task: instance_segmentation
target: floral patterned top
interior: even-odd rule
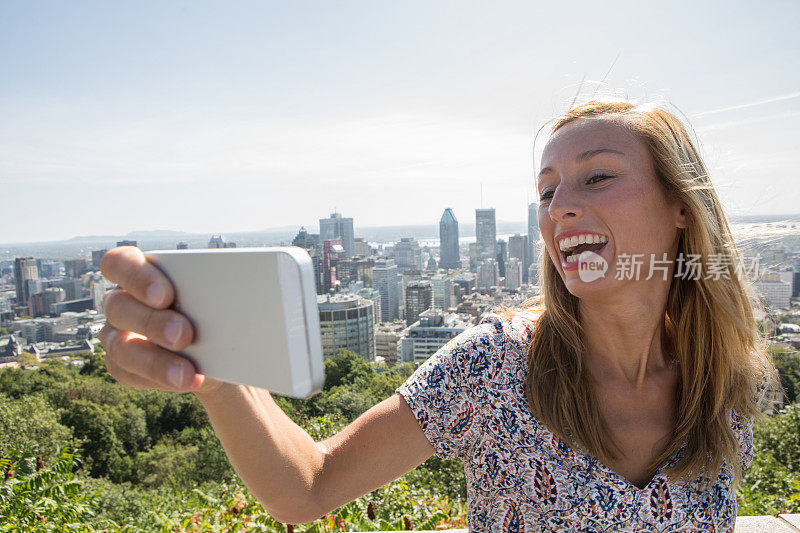
[[[736,496],[732,481],[734,471],[726,461],[710,489],[700,483],[676,484],[669,481],[663,471],[681,458],[682,449],[662,467],[645,488],[640,489],[590,455],[572,450],[530,413],[524,393],[524,386],[527,369],[527,351],[533,323],[519,316],[510,320],[493,313],[447,343],[425,362],[397,391],[404,397],[438,456],[446,459],[459,458],[464,464],[468,497],[468,522],[470,531],[484,532],[595,531],[732,531],[737,513]],[[731,414],[730,420],[740,444],[739,460],[745,469],[749,466],[753,454],[752,419]]]

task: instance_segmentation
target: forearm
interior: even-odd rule
[[[251,492],[276,519],[292,523],[311,520],[325,513],[324,509],[316,510],[315,486],[322,468],[324,457],[322,450],[305,431],[288,418],[265,389],[223,383],[215,389],[195,393],[205,408],[232,465]]]

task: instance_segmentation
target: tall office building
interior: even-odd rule
[[[66,277],[71,278],[80,278],[82,274],[83,274],[89,270],[87,259],[83,258],[79,258],[75,259],[69,259],[64,261],[65,273]]]
[[[99,250],[94,250],[90,253],[92,253],[92,270],[100,270],[100,263],[102,258],[108,250],[106,249],[101,249]]]
[[[120,240],[122,241],[117,241],[116,245],[117,247],[124,246],[134,246],[138,247],[138,241],[132,240]]]
[[[505,269],[505,264],[507,257],[507,245],[506,241],[502,240],[497,240],[497,253],[496,260],[498,264],[499,270],[499,274],[502,278],[506,276]]]
[[[508,246],[508,259],[514,258],[519,259],[522,265],[523,276],[522,280],[523,284],[528,282],[528,270],[530,263],[529,258],[530,260],[529,240],[527,235],[521,235],[518,233],[509,237]]]
[[[319,237],[320,242],[327,240],[341,239],[346,258],[349,259],[353,257],[354,253],[354,241],[353,218],[343,218],[340,213],[332,213],[330,217],[326,219],[319,219],[320,230]]]
[[[476,209],[476,238],[478,258],[478,262],[488,258],[496,259],[497,254],[495,211],[494,207],[487,209]]]
[[[459,237],[458,222],[451,208],[446,208],[440,220],[440,258],[438,266],[443,269],[457,269],[461,268],[461,263],[459,249]]]
[[[420,314],[425,311],[431,308],[433,303],[433,289],[430,281],[426,280],[420,280],[409,283],[406,289],[406,322],[409,326],[417,322]]]
[[[538,260],[538,255],[537,244],[540,237],[540,233],[538,223],[538,204],[534,202],[528,205],[528,248],[529,260],[528,265],[535,264]]]
[[[433,302],[432,307],[445,311],[450,308],[452,304],[452,300],[451,296],[452,292],[452,279],[444,275],[440,274],[431,277],[430,280],[433,291]]]
[[[478,265],[477,280],[477,284],[479,288],[490,288],[499,284],[499,268],[496,260],[490,258],[483,261]]]
[[[317,297],[323,354],[326,358],[336,356],[341,349],[355,352],[368,361],[373,361],[375,356],[374,329],[374,313],[372,301],[353,294],[337,294],[335,295],[321,295]]]
[[[393,248],[393,254],[395,262],[400,269],[405,269],[422,270],[422,253],[418,242],[412,237],[407,238],[401,238],[401,242],[396,242]]]
[[[17,306],[24,306],[28,305],[30,292],[29,287],[32,281],[38,280],[39,276],[36,260],[32,257],[17,257],[14,262],[14,274],[17,302]]]
[[[29,300],[29,305],[32,317],[40,317],[53,314],[52,305],[65,301],[65,293],[64,289],[56,287],[45,288],[42,292],[32,295]]]
[[[377,260],[373,269],[373,287],[379,291],[381,296],[381,322],[390,322],[399,318],[399,306],[400,298],[399,289],[398,268],[394,261],[390,259],[388,260]]]
[[[510,258],[506,261],[505,270],[505,278],[504,287],[511,289],[517,289],[521,286],[523,273],[522,262],[516,258]]]

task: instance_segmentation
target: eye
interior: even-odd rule
[[[540,196],[540,202],[545,201],[551,199],[553,195],[553,191],[551,190],[545,190]]]
[[[593,184],[598,183],[604,181],[613,177],[613,176],[605,174],[595,174],[588,178],[586,183],[589,184]]]

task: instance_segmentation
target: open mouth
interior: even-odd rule
[[[590,257],[588,253],[598,254],[605,246],[608,241],[608,237],[601,234],[588,233],[571,236],[561,239],[558,244],[563,263],[577,265],[581,260]]]

